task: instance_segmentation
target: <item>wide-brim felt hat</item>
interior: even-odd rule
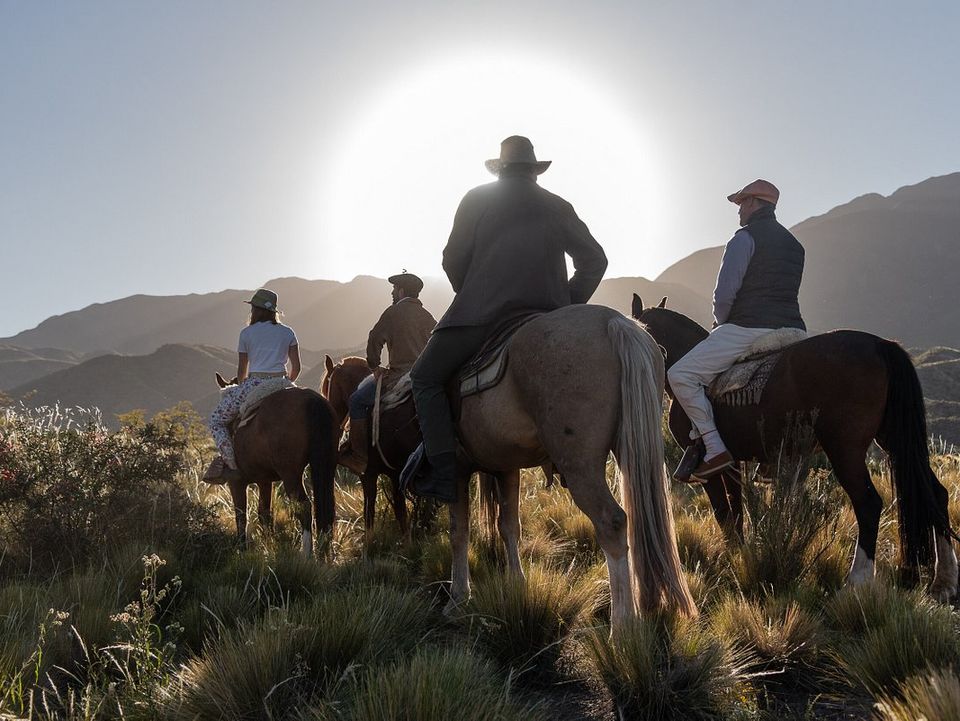
[[[537,161],[532,143],[528,138],[521,136],[511,136],[501,141],[500,157],[484,161],[486,169],[493,174],[498,175],[506,167],[513,164],[519,164],[528,165],[535,174],[541,174],[551,165],[552,161]]]
[[[776,205],[778,201],[780,193],[778,189],[770,182],[762,179],[758,179],[750,183],[740,190],[728,196],[727,199],[731,202],[739,205],[745,200],[750,197],[754,197],[772,204]]]
[[[424,288],[424,283],[421,278],[404,270],[402,273],[391,276],[386,280],[394,286],[398,286],[411,293],[417,294]]]
[[[274,292],[265,288],[261,288],[256,291],[251,300],[244,302],[258,308],[270,311],[281,312],[278,306],[278,295]]]

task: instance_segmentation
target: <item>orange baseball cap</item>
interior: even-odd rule
[[[726,197],[729,201],[738,205],[751,196],[759,199],[775,205],[778,201],[780,193],[778,189],[770,182],[762,179],[758,179],[746,185],[746,186],[739,191]]]

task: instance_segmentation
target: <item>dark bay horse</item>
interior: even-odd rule
[[[737,406],[714,403],[717,428],[736,460],[774,462],[790,418],[803,414],[812,418],[815,438],[827,456],[837,478],[851,500],[858,525],[857,548],[847,582],[853,586],[872,579],[882,501],[873,484],[865,462],[868,448],[874,439],[889,455],[899,520],[901,566],[907,577],[915,577],[919,565],[935,562],[935,575],[929,592],[944,602],[956,594],[958,570],[947,509],[948,494],[930,468],[924,401],[918,377],[908,354],[896,343],[861,331],[839,330],[811,337],[783,350],[757,405]],[[632,314],[663,348],[668,369],[709,334],[691,318],[665,308],[666,297],[654,308],[646,308],[635,293]],[[704,486],[720,525],[742,533],[742,502],[739,485],[728,476],[712,477]],[[679,403],[673,402],[670,413],[670,430],[682,447],[688,445],[691,424]]]
[[[613,634],[636,612],[667,608],[692,616],[698,612],[683,576],[677,549],[660,428],[664,374],[663,358],[652,336],[618,312],[601,306],[571,305],[537,317],[519,329],[512,339],[504,377],[496,387],[463,399],[458,427],[461,442],[476,468],[501,478],[500,531],[507,548],[508,567],[519,572],[519,470],[551,462],[562,476],[576,505],[590,518],[606,558],[611,594],[611,625]],[[458,490],[458,501],[450,507],[452,562],[451,604],[456,605],[469,597],[469,480],[464,477]],[[617,461],[622,508],[610,491],[605,474],[606,461],[611,450]]]
[[[368,446],[368,466],[361,478],[364,503],[364,525],[368,542],[375,522],[377,483],[380,474],[388,476],[391,482],[390,502],[402,534],[406,536],[410,530],[406,504],[399,483],[400,473],[407,458],[420,442],[421,437],[412,400],[407,403],[382,413],[380,421],[379,447]],[[338,434],[346,423],[349,414],[348,403],[349,397],[370,373],[366,360],[355,356],[345,357],[336,365],[328,354],[325,358],[325,371],[321,384],[321,393],[331,405]]]
[[[335,513],[334,498],[334,475],[336,467],[336,426],[330,404],[318,392],[303,388],[292,388],[273,393],[265,397],[252,421],[237,430],[234,439],[236,462],[245,479],[228,483],[234,505],[238,536],[242,543],[246,541],[247,516],[246,487],[255,483],[259,489],[258,509],[262,521],[272,524],[271,511],[272,482],[280,480],[286,494],[297,503],[297,517],[301,527],[303,552],[309,556],[312,552],[312,525],[315,516],[318,534],[326,534],[332,531]],[[303,472],[309,465],[313,484],[313,510],[304,487]],[[217,373],[217,381],[221,388],[231,385]]]

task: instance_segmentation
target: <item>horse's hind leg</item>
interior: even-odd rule
[[[830,461],[837,479],[850,498],[857,522],[858,530],[856,550],[846,583],[850,586],[856,586],[868,582],[874,578],[876,549],[879,525],[882,508],[882,500],[874,486],[865,462],[866,448],[859,444],[837,447],[829,443],[824,443],[823,448]]]
[[[611,634],[635,614],[628,557],[627,526],[627,515],[611,494],[605,478],[605,459],[599,459],[592,463],[578,463],[575,467],[564,466],[560,468],[575,503],[588,517],[594,526],[598,541],[604,553],[608,570],[611,599]]]
[[[949,497],[948,491],[934,476],[933,485],[936,505],[943,517],[947,519],[947,526],[945,532],[935,531],[935,545],[936,557],[935,574],[929,590],[930,594],[936,599],[947,604],[958,592],[958,563],[957,558],[950,535],[948,505]]]
[[[273,489],[273,483],[270,481],[262,481],[258,483],[258,520],[262,530],[269,532],[273,531],[272,501]]]
[[[405,498],[400,486],[399,474],[390,476],[391,495],[390,500],[402,537],[405,541],[409,541],[411,536],[411,531]]]
[[[449,506],[450,520],[450,534],[452,554],[451,584],[450,599],[444,610],[448,614],[454,612],[458,606],[469,598],[470,592],[470,584],[468,554],[469,548],[469,478],[459,481],[457,493],[458,500]]]
[[[498,530],[504,544],[507,567],[508,572],[516,574],[523,577],[518,548],[521,529],[519,511],[520,470],[516,469],[499,475],[500,489],[499,513],[497,519]]]
[[[237,538],[240,544],[245,545],[247,540],[247,505],[246,482],[242,481],[229,481],[228,484],[234,508],[237,533]]]
[[[305,556],[311,556],[313,552],[312,525],[313,517],[312,509],[303,484],[303,473],[302,468],[296,476],[292,473],[284,475],[283,480],[284,491],[294,502],[296,506],[296,515],[300,523],[302,534],[302,551]]]

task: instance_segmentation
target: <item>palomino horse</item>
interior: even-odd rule
[[[368,447],[368,466],[361,479],[364,501],[364,524],[368,542],[374,525],[376,505],[377,481],[380,474],[387,475],[391,481],[391,503],[402,534],[406,536],[409,531],[407,508],[399,484],[400,473],[407,458],[420,442],[420,432],[412,401],[382,413],[380,428],[379,447]],[[365,359],[353,356],[344,358],[336,365],[328,354],[325,358],[325,371],[321,384],[321,394],[328,399],[333,411],[335,424],[338,432],[348,420],[348,399],[363,379],[370,375],[370,370]]]
[[[313,390],[301,388],[290,388],[265,396],[252,420],[235,432],[234,441],[236,462],[245,480],[228,483],[235,509],[238,538],[245,543],[247,522],[246,485],[257,483],[259,490],[258,511],[262,520],[271,523],[271,509],[272,483],[277,480],[282,482],[285,493],[297,503],[297,516],[301,526],[303,553],[312,554],[312,522],[315,515],[318,533],[325,534],[332,530],[335,512],[333,487],[336,464],[336,429],[331,408],[325,399]],[[309,464],[313,486],[314,507],[312,511],[303,483],[303,471]],[[231,385],[218,373],[217,381],[221,388]]]
[[[813,435],[829,459],[839,483],[851,499],[858,526],[857,548],[847,582],[854,586],[874,577],[874,561],[882,501],[872,482],[866,464],[867,449],[874,439],[889,455],[898,510],[902,568],[908,578],[915,577],[919,565],[936,559],[935,576],[929,592],[939,600],[948,600],[957,593],[958,571],[947,510],[948,494],[930,468],[924,402],[916,371],[907,353],[898,344],[864,332],[844,330],[813,336],[785,349],[774,368],[757,405],[737,406],[714,404],[717,427],[735,459],[767,462],[775,460],[790,416],[813,414]],[[692,319],[665,308],[666,298],[655,308],[646,308],[635,293],[632,313],[663,348],[668,368],[709,334]],[[740,487],[728,477],[718,477],[703,484],[719,523],[739,534],[742,530],[742,503]],[[691,424],[679,403],[671,404],[670,431],[682,446],[688,444]]]
[[[577,506],[590,518],[606,558],[611,592],[611,626],[614,631],[637,612],[669,607],[690,616],[697,613],[679,562],[663,455],[663,441],[660,428],[664,374],[663,358],[653,338],[615,310],[599,306],[571,305],[533,319],[517,331],[511,342],[506,372],[498,386],[462,400],[458,430],[462,443],[475,467],[497,475],[501,482],[500,532],[507,548],[508,568],[519,574],[519,470],[552,461],[562,476]],[[450,506],[452,561],[451,607],[470,596],[468,557],[469,515],[468,479],[464,477],[458,490],[458,501]],[[617,503],[606,482],[605,467],[610,450],[618,462],[623,508]]]

